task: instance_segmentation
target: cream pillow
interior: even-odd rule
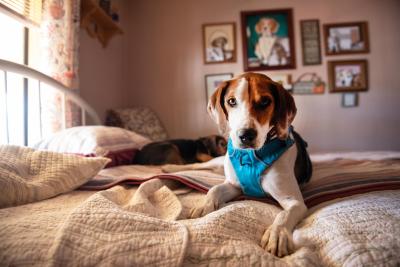
[[[145,145],[151,142],[151,140],[139,134],[122,128],[103,126],[79,126],[66,129],[57,133],[52,136],[42,140],[33,147],[37,149],[57,152],[78,154],[86,156],[100,156],[109,158],[112,160],[106,167],[111,167],[121,165],[127,165],[131,164],[136,152]]]
[[[2,145],[0,148],[0,186],[1,190],[0,197],[0,208],[38,201],[52,197],[75,189],[86,182],[98,173],[110,160],[105,158],[99,157],[86,158],[81,156],[45,151],[37,151],[31,148],[7,145]]]

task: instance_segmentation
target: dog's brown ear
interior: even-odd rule
[[[294,99],[290,93],[286,90],[285,90],[281,84],[273,82],[270,86],[275,102],[275,106],[273,118],[272,123],[276,129],[276,132],[279,138],[283,140],[287,139],[288,135],[288,129],[294,118],[296,114],[297,110],[295,104]]]
[[[208,112],[211,117],[216,123],[220,132],[220,133],[224,135],[227,131],[227,124],[228,116],[224,103],[224,99],[226,91],[229,85],[229,81],[223,81],[217,88],[209,100],[207,108]]]

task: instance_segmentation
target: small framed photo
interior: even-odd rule
[[[291,91],[292,89],[292,76],[291,74],[279,73],[269,73],[266,75],[274,81],[281,84],[286,90]]]
[[[220,63],[225,63],[236,62],[236,31],[234,21],[229,23],[225,23],[203,24],[203,46],[204,62],[205,64]]]
[[[311,20],[300,20],[301,33],[302,49],[303,61],[303,65],[318,65],[322,63],[321,52],[320,38],[320,34],[319,19],[315,19]]]
[[[223,82],[232,78],[233,78],[233,74],[231,73],[224,73],[220,74],[210,74],[205,76],[206,90],[206,100],[208,101],[218,86]]]
[[[243,45],[244,71],[261,71],[289,69],[293,69],[296,67],[295,58],[295,53],[293,27],[293,20],[292,9],[281,9],[277,10],[271,10],[249,11],[241,12],[241,17]]]
[[[368,67],[367,60],[348,60],[346,61],[328,61],[328,73],[330,89],[330,92],[345,92],[368,91]]]
[[[326,55],[356,54],[357,53],[369,53],[368,22],[352,22],[350,23],[346,23],[324,24],[324,35],[325,51]]]
[[[358,106],[358,93],[343,93],[342,96],[342,107],[354,107]]]

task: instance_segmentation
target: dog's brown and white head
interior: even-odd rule
[[[275,19],[271,18],[261,18],[257,23],[255,26],[255,32],[262,36],[272,36],[277,32],[279,28],[279,24]]]
[[[266,139],[269,132],[274,129],[279,139],[286,139],[288,136],[288,129],[296,114],[296,108],[293,97],[278,83],[274,82],[268,77],[262,74],[254,73],[245,73],[231,80],[221,83],[212,96],[208,104],[208,110],[213,120],[217,123],[222,134],[228,134],[232,141],[233,146],[239,148],[247,148],[258,149],[262,147]]]

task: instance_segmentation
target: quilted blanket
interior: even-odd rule
[[[204,194],[194,191],[175,180],[163,179],[150,179],[139,186],[117,185],[99,192],[75,191],[50,199],[20,206],[0,209],[0,266],[19,266],[23,265],[44,266],[187,266],[195,265],[240,266],[396,266],[400,264],[400,196],[400,190],[376,191],[333,200],[319,204],[310,209],[307,217],[295,228],[294,235],[296,251],[290,255],[283,258],[277,258],[263,250],[259,245],[262,234],[280,210],[277,206],[253,200],[235,201],[204,217],[196,219],[187,219],[190,209],[204,201]],[[325,174],[338,169],[334,161],[325,167]],[[368,170],[367,163],[356,168]]]

